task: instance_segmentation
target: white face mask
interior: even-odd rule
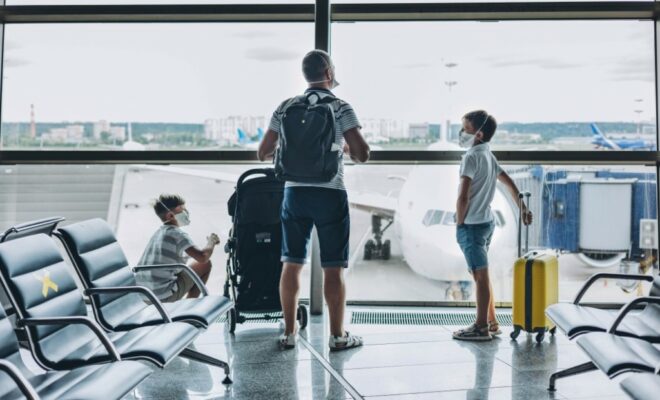
[[[190,224],[189,211],[185,210],[180,213],[176,214],[175,213],[175,218],[179,226],[186,226]]]
[[[483,129],[490,116],[487,114],[485,119],[481,126],[476,130],[474,134],[470,134],[466,133],[464,129],[461,129],[459,133],[459,146],[463,148],[469,148],[473,146],[476,138],[476,134]]]
[[[474,143],[475,135],[466,133],[464,130],[461,130],[459,134],[459,146],[463,148],[468,148],[472,147]]]
[[[331,66],[330,69],[332,72],[332,79],[330,80],[326,80],[307,82],[310,84],[329,82],[330,82],[330,90],[334,89],[340,85],[340,84],[336,79],[334,66]]]
[[[178,226],[186,226],[190,224],[190,215],[189,211],[185,210],[184,210],[180,213],[178,213],[174,214],[174,217],[177,222]],[[164,208],[165,208],[170,212],[174,213],[171,209],[166,206],[162,201],[158,200]]]

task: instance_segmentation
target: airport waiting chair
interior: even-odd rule
[[[19,346],[11,324],[3,311],[0,307],[0,398],[4,400],[16,400],[21,399],[38,400],[77,400],[81,399],[94,400],[101,400],[120,399],[134,388],[152,373],[152,369],[141,363],[134,361],[120,361],[117,350],[101,335],[97,338],[106,342],[110,364],[94,365],[77,368],[70,371],[57,372],[53,371],[39,374],[32,373],[24,364],[19,351]],[[97,330],[91,330],[95,335]]]
[[[579,304],[588,290],[596,281],[607,278],[618,279],[628,279],[653,282],[648,295],[654,297],[660,296],[660,276],[640,275],[633,275],[610,273],[596,273],[585,282],[572,303],[560,303],[549,306],[546,310],[546,315],[571,339],[588,332],[606,332],[616,319],[619,310],[605,310]],[[655,343],[660,343],[660,306],[649,302],[642,311],[628,316],[617,329],[616,335],[640,338]]]
[[[660,368],[659,366],[655,373],[640,373],[625,379],[621,383],[622,388],[631,399],[636,400],[657,400],[660,396]]]
[[[591,361],[555,373],[550,376],[548,390],[554,391],[556,386],[556,380],[594,370],[599,369],[611,378],[625,372],[653,372],[660,363],[660,345],[639,338],[620,335],[620,327],[626,318],[631,318],[636,307],[641,304],[660,306],[660,297],[640,297],[634,299],[625,305],[617,315],[607,332],[589,332],[577,338],[576,343],[585,353]],[[651,323],[656,321],[647,321]]]
[[[103,219],[91,219],[61,228],[54,234],[62,241],[85,288],[90,297],[94,311],[99,323],[108,330],[121,331],[138,327],[161,324],[163,320],[154,306],[146,303],[133,293],[124,292],[111,295],[94,293],[98,290],[111,287],[137,286],[134,272],[158,269],[177,269],[191,277],[203,295],[199,298],[188,298],[169,303],[163,303],[164,308],[174,321],[188,322],[205,329],[233,307],[233,302],[226,297],[208,295],[205,285],[193,270],[186,265],[168,265],[138,266],[131,269],[121,247],[108,224]]]
[[[55,234],[63,243],[79,276],[86,293],[90,298],[94,314],[98,322],[109,331],[119,332],[144,327],[161,325],[163,321],[161,309],[175,322],[187,322],[198,328],[204,329],[233,307],[233,302],[225,297],[208,295],[206,288],[201,280],[192,269],[185,265],[165,266],[139,266],[131,270],[126,258],[109,225],[101,219],[92,219],[60,228]],[[156,298],[149,304],[135,293],[123,289],[127,287],[147,289],[137,285],[133,271],[174,267],[189,274],[199,288],[204,297],[184,299],[171,303],[161,303]],[[228,364],[215,358],[186,348],[183,354],[190,359],[223,368],[228,375],[224,383],[231,383]]]
[[[17,327],[25,329],[29,345],[36,361],[42,368],[50,370],[68,370],[92,364],[112,361],[118,358],[130,360],[144,360],[162,368],[177,355],[186,356],[185,352],[198,334],[198,329],[188,324],[175,322],[135,329],[120,333],[104,333],[96,322],[88,318],[85,304],[73,278],[54,241],[44,233],[20,238],[0,244],[0,278],[16,312]],[[158,300],[147,288],[128,288],[124,291],[143,293],[146,297]],[[162,310],[163,321],[169,321],[167,314]]]

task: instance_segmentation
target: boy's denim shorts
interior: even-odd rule
[[[350,225],[348,201],[346,192],[342,190],[312,187],[291,187],[285,188],[281,216],[283,233],[281,261],[299,264],[304,264],[307,256],[307,247],[313,226],[316,226],[319,240],[322,267],[348,267]]]
[[[457,226],[457,241],[465,257],[470,273],[488,267],[488,258],[487,254],[494,230],[495,225],[493,221],[480,224],[465,224]]]

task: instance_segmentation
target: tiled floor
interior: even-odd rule
[[[379,399],[465,399],[469,400],[530,399],[589,399],[610,400],[627,398],[619,388],[618,380],[610,381],[599,370],[558,381],[558,391],[553,394],[546,391],[549,376],[555,371],[587,361],[580,349],[560,334],[540,344],[522,334],[515,343],[509,339],[507,328],[499,339],[486,343],[457,342],[450,338],[455,326],[434,326],[348,325],[348,330],[365,338],[365,347],[331,354],[327,347],[327,323],[325,317],[313,317],[296,350],[280,351],[275,341],[281,331],[280,324],[240,324],[234,337],[227,334],[224,325],[215,324],[196,341],[197,349],[230,362],[234,384],[227,387],[221,384],[224,375],[220,369],[177,358],[165,369],[154,374],[139,386],[127,399],[347,399],[356,398]]]

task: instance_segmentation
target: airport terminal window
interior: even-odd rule
[[[6,25],[5,44],[1,147],[5,149],[157,150],[174,149],[255,149],[274,109],[286,98],[306,88],[300,72],[300,59],[313,46],[314,30],[312,23],[241,23],[223,24],[201,23],[149,24],[30,24]]]
[[[485,108],[499,121],[499,127],[492,148],[503,150],[602,150],[615,149],[645,151],[656,150],[654,40],[653,21],[623,21],[502,21],[495,23],[471,22],[361,22],[332,24],[332,49],[340,85],[335,92],[352,104],[361,120],[367,140],[377,149],[418,149],[441,150],[456,149],[460,118],[466,111]]]
[[[582,284],[594,272],[649,273],[658,263],[656,216],[656,176],[653,168],[629,166],[613,167],[581,166],[504,166],[521,190],[530,191],[535,221],[529,232],[530,247],[535,250],[554,252],[559,255],[561,301],[571,301]],[[356,301],[420,301],[424,302],[474,300],[473,286],[455,237],[455,224],[436,223],[442,209],[451,210],[455,207],[459,177],[457,165],[435,166],[429,165],[405,166],[367,165],[347,167],[345,180],[350,194],[366,194],[380,206],[376,196],[395,197],[393,225],[382,233],[381,243],[389,242],[390,250],[387,257],[378,256],[364,257],[367,241],[377,242],[372,215],[366,211],[362,200],[360,210],[352,210],[350,267],[347,272],[348,299]],[[499,188],[494,199],[493,208],[496,226],[489,253],[493,283],[497,301],[510,302],[512,286],[511,267],[517,253],[518,208],[503,187]],[[647,287],[627,287],[625,281],[610,280],[600,283],[590,290],[586,301],[617,302],[646,292]],[[564,215],[560,218],[551,209],[558,200],[566,203]],[[393,175],[401,176],[397,181],[386,178]],[[444,213],[445,220],[453,215],[452,211]],[[386,227],[387,219],[383,218],[379,226]]]

